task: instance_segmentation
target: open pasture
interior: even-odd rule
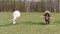
[[[53,13],[51,14],[54,19],[52,20],[55,22],[51,22],[49,25],[45,25],[44,22],[43,18],[39,18],[43,15],[43,12],[21,12],[21,16],[17,22],[17,24],[13,25],[11,21],[9,21],[12,17],[12,12],[0,12],[0,34],[60,34],[60,13]]]

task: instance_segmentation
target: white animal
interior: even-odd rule
[[[12,22],[13,20],[13,24],[16,24],[17,19],[20,17],[20,11],[16,10],[15,10],[12,15],[13,17]]]

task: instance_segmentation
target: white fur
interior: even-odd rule
[[[13,24],[16,24],[16,20],[20,17],[20,11],[16,10],[15,12],[14,10],[12,17],[13,15],[13,19],[11,20],[13,20]]]

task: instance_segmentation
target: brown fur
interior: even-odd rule
[[[45,11],[44,16],[44,17],[46,24],[49,24],[50,22],[50,16],[51,18],[50,13],[49,11]]]

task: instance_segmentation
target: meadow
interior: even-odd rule
[[[12,17],[12,12],[0,12],[0,34],[60,34],[60,13],[53,13],[51,14],[53,18],[53,21],[55,22],[51,22],[49,25],[45,25],[44,23],[44,19],[39,17],[43,16],[43,12],[21,12],[21,16],[17,22],[17,24],[13,25],[11,21],[9,21]]]

